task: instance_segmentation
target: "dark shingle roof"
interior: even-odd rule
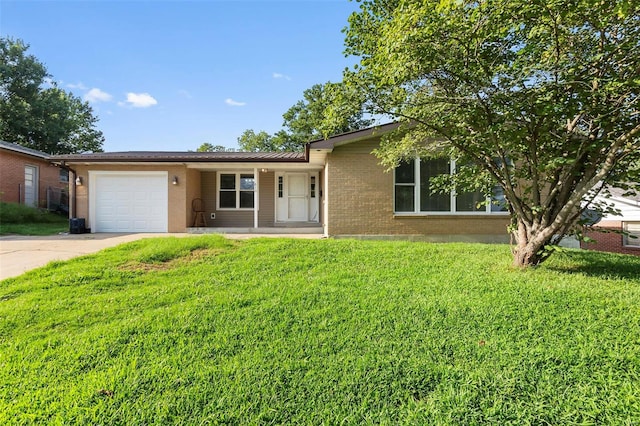
[[[44,152],[29,148],[13,143],[2,141],[0,141],[0,148],[36,157],[44,159],[49,159],[50,155]]]
[[[88,162],[302,162],[306,161],[305,153],[289,152],[174,152],[152,151],[129,151],[125,152],[111,152],[80,154],[69,154],[52,156],[51,160],[57,162],[65,161],[70,162],[75,162],[79,161]]]

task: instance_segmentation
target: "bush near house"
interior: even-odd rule
[[[540,267],[523,271],[512,268],[509,247],[498,245],[320,240],[262,239],[233,242],[218,236],[142,240],[66,262],[57,262],[0,284],[0,424],[390,424],[634,424],[640,422],[640,258],[595,252],[573,251],[559,254]]]
[[[47,235],[68,230],[69,221],[67,216],[48,212],[46,209],[39,209],[15,203],[0,202],[0,234],[42,235]]]

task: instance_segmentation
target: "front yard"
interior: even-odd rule
[[[330,240],[262,239],[232,242],[217,236],[141,240],[68,262],[60,262],[0,283],[0,424],[478,424],[638,424],[640,418],[640,258],[591,252],[560,253],[544,267],[523,272],[510,269],[511,260],[507,246]]]

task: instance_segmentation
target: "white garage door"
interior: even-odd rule
[[[121,173],[97,173],[93,175],[92,208],[93,206],[92,227],[94,232],[167,232],[168,214],[168,178],[166,172],[146,173]]]

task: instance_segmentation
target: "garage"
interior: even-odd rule
[[[146,232],[167,232],[168,224],[168,172],[90,172],[90,225],[93,232],[121,232],[125,233]]]

